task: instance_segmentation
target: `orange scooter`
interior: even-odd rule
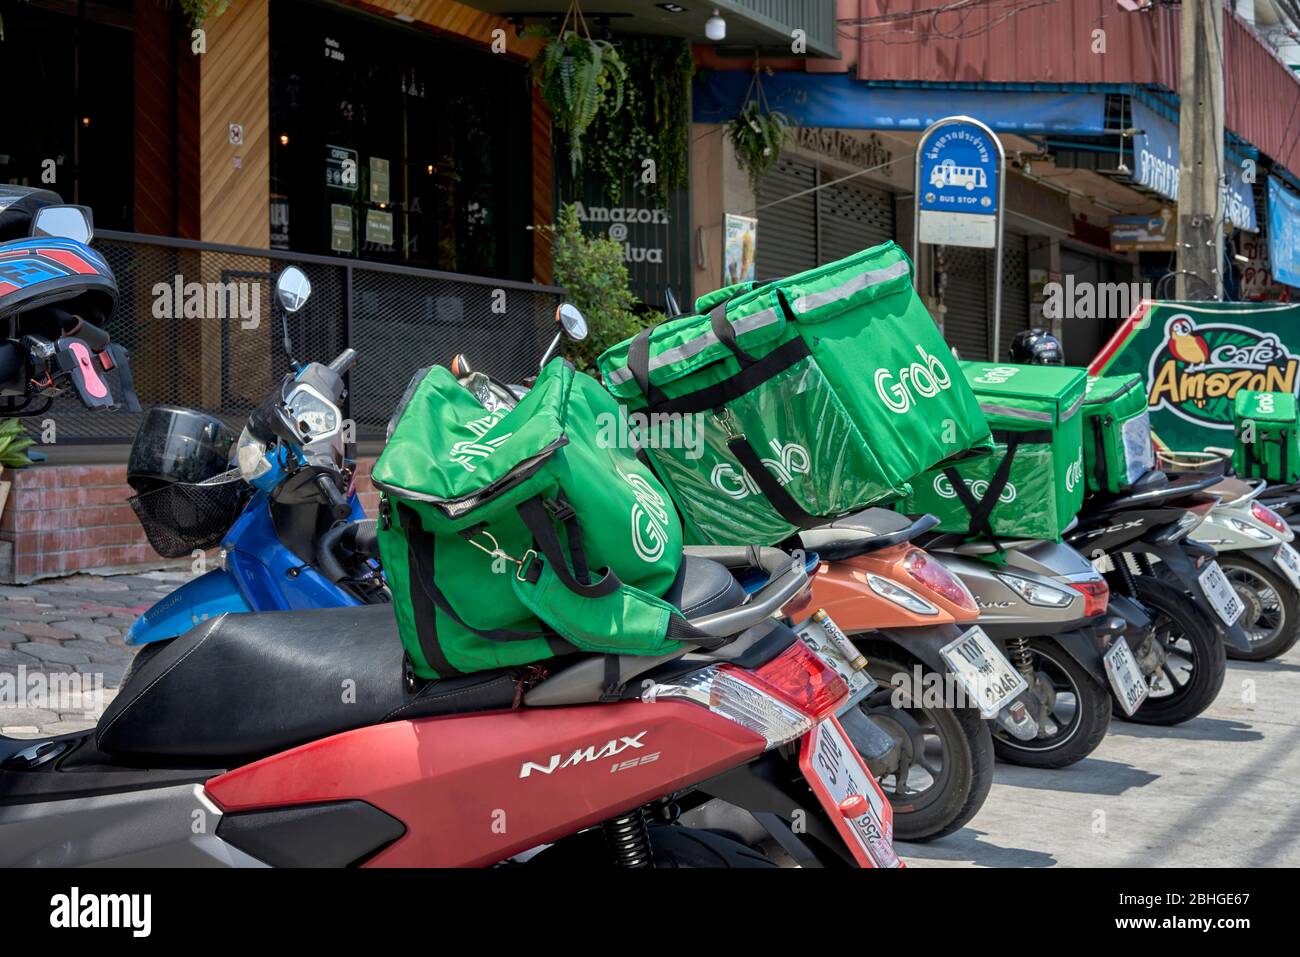
[[[967,586],[911,541],[938,523],[931,515],[914,520],[885,509],[870,509],[799,534],[803,549],[819,557],[809,607],[824,609],[867,659],[867,668],[880,687],[839,720],[893,804],[895,837],[916,842],[936,838],[958,830],[979,811],[991,787],[994,752],[987,719],[997,720],[1009,733],[1026,740],[1036,736],[1032,694],[1022,676],[974,622],[981,614]]]

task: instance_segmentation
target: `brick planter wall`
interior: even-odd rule
[[[68,465],[60,466],[35,466],[20,470],[5,469],[4,478],[13,483],[0,523],[0,582],[18,583],[88,571],[140,570],[187,564],[189,559],[167,560],[154,553],[127,500],[133,492],[126,482],[125,465]],[[366,514],[375,515],[378,499],[369,479],[373,459],[363,459],[357,467],[357,485]]]

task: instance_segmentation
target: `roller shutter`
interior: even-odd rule
[[[819,207],[820,258],[822,262],[832,262],[867,248],[892,240],[895,236],[894,205],[891,194],[870,189],[850,181],[828,186],[818,191]]]
[[[1019,332],[1029,328],[1029,307],[1027,253],[1027,237],[1013,234],[1004,234],[1002,290],[1002,320],[1000,330],[1000,346],[998,360],[1006,359],[1012,338]]]
[[[945,338],[963,359],[984,360],[988,358],[988,330],[989,300],[991,296],[988,260],[990,255],[986,250],[968,247],[947,246],[943,250],[943,269],[947,280],[943,292]]]
[[[816,194],[811,192],[789,199],[784,198],[812,188],[817,180],[814,165],[782,157],[760,182],[757,193],[758,219],[755,276],[760,279],[781,278],[812,268],[817,265],[817,235]],[[783,199],[776,205],[767,205]]]

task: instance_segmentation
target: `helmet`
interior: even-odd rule
[[[100,324],[111,314],[118,292],[112,271],[102,256],[82,243],[70,239],[54,237],[33,237],[0,244],[0,319],[19,313],[43,313],[54,304],[93,323]]]
[[[1032,328],[1019,333],[1013,338],[1009,351],[1009,358],[1011,362],[1019,364],[1048,365],[1064,365],[1064,353],[1060,341],[1047,330],[1040,328]]]

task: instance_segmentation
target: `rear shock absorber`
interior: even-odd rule
[[[1007,639],[1007,657],[1013,665],[1027,680],[1032,682],[1034,675],[1034,670],[1032,653],[1027,637]]]
[[[1136,590],[1133,571],[1131,565],[1131,558],[1130,553],[1124,552],[1116,554],[1114,563],[1125,588],[1126,594],[1131,597],[1136,597]]]
[[[639,807],[624,815],[606,820],[602,825],[607,845],[616,863],[623,868],[646,868],[653,867],[653,856],[644,811]]]

